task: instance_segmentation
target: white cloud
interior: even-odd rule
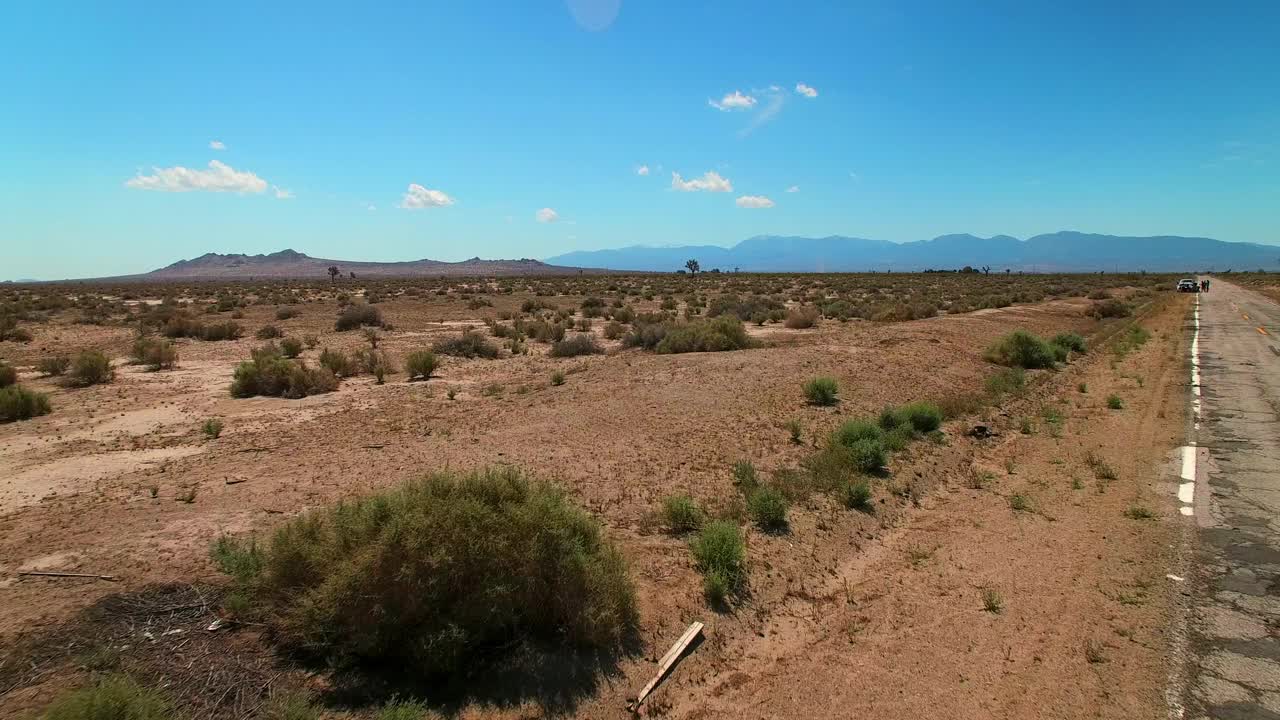
[[[275,197],[282,200],[289,199],[293,199],[295,196],[291,190],[284,189],[273,185],[272,187]]]
[[[685,192],[705,191],[710,192],[731,192],[733,188],[731,182],[714,171],[708,171],[700,178],[696,178],[685,181],[678,172],[672,172],[672,189]]]
[[[222,142],[217,140],[212,140],[209,144],[210,149],[217,150],[221,151],[226,149],[226,145]]]
[[[139,174],[125,183],[127,187],[139,189],[169,192],[207,191],[218,192],[261,193],[267,189],[268,183],[254,173],[246,171],[238,171],[219,161],[214,160],[209,163],[207,170],[191,169],[179,166],[167,168],[153,168],[153,175]]]
[[[745,95],[739,91],[735,90],[734,92],[724,95],[720,102],[710,98],[708,102],[711,106],[722,111],[741,110],[746,110],[754,107],[757,103],[757,99],[749,95]]]
[[[818,91],[814,88],[802,82],[798,82],[795,87],[795,92],[798,94],[811,99],[818,97]]]
[[[432,207],[443,207],[453,205],[456,201],[441,190],[429,189],[415,183],[411,183],[408,188],[399,206],[404,209],[422,209]]]
[[[535,218],[538,223],[552,223],[559,219],[558,213],[553,208],[545,207],[535,211]]]
[[[646,165],[641,165],[636,169],[636,173],[641,176],[648,176],[650,173],[650,168]]]
[[[746,195],[737,198],[735,202],[737,206],[741,208],[756,209],[769,208],[774,207],[775,203],[770,199],[764,196],[758,196]]]
[[[800,188],[794,185],[787,188],[784,192],[791,193],[795,193],[799,192]]]

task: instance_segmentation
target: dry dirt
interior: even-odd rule
[[[1099,322],[1085,316],[1086,300],[1067,300],[889,325],[825,321],[815,330],[753,329],[769,347],[735,352],[665,356],[615,348],[606,356],[554,360],[535,344],[535,355],[491,361],[451,359],[430,382],[346,380],[337,392],[300,400],[229,397],[230,370],[258,341],[181,342],[179,369],[151,374],[122,363],[131,335],[127,329],[67,324],[44,326],[30,344],[0,343],[0,353],[19,368],[53,352],[98,346],[120,358],[116,382],[73,391],[23,369],[23,383],[51,394],[53,414],[0,427],[0,645],[58,631],[95,603],[159,583],[222,583],[206,552],[220,533],[264,532],[296,513],[433,470],[511,463],[560,482],[601,519],[627,555],[639,591],[644,650],[568,710],[583,717],[624,717],[623,702],[653,672],[653,662],[693,619],[707,622],[706,640],[649,701],[645,713],[675,717],[1161,717],[1170,586],[1164,576],[1174,535],[1164,468],[1182,426],[1180,349],[1187,298],[1165,294],[1144,312],[1154,339],[1120,361],[1098,349],[1058,373],[1038,373],[1026,396],[985,413],[1000,436],[978,441],[963,435],[973,419],[948,424],[946,445],[919,443],[895,457],[889,479],[878,483],[876,514],[853,513],[820,496],[793,510],[790,533],[775,536],[748,530],[751,594],[726,615],[708,610],[684,540],[661,533],[651,519],[663,496],[686,491],[714,508],[733,498],[730,466],[746,458],[766,473],[798,464],[837,422],[893,404],[977,391],[994,368],[980,359],[983,348],[1006,331],[1112,333],[1129,320]],[[395,358],[452,333],[473,318],[407,298],[380,305],[395,327],[382,344]],[[21,717],[76,681],[84,670],[50,659],[4,696],[0,716]],[[250,307],[243,322],[250,333],[270,321],[293,335],[319,334],[322,346],[356,348],[359,334],[332,332],[332,309],[306,305],[302,317],[277,323],[267,307]],[[842,401],[834,410],[806,406],[800,384],[820,373],[839,379]],[[250,630],[209,634],[212,643],[266,655]],[[31,569],[102,573],[118,581],[17,577]],[[1099,480],[1085,461],[1090,452],[1116,469],[1117,480]],[[198,426],[212,416],[225,421],[222,437],[205,439]],[[525,703],[482,714],[514,717],[543,712]],[[1046,404],[1065,416],[1059,434],[1041,416]],[[984,611],[984,588],[1002,596],[1002,612]],[[803,426],[803,443],[793,445],[783,424],[794,419]],[[1154,510],[1155,520],[1130,519],[1124,512],[1137,505]],[[1126,399],[1124,410],[1107,410],[1104,400],[1113,391]],[[568,374],[563,387],[547,382],[555,369]],[[183,627],[196,628],[213,618],[211,609]],[[1023,417],[1031,417],[1034,433],[1020,433]],[[1011,509],[1014,495],[1026,498],[1025,510]]]

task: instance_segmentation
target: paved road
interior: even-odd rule
[[[1201,374],[1201,419],[1191,438],[1201,449],[1195,507],[1198,542],[1190,630],[1191,663],[1185,718],[1256,718],[1280,720],[1280,306],[1261,295],[1213,278],[1211,292],[1200,295],[1199,359]]]

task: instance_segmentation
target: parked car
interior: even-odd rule
[[[1177,286],[1177,292],[1187,292],[1198,293],[1200,289],[1200,285],[1196,280],[1184,278],[1179,280]]]

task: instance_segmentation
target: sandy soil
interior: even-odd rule
[[[535,355],[494,361],[450,359],[430,382],[346,380],[336,393],[301,400],[233,399],[226,393],[232,367],[258,342],[182,343],[180,368],[153,374],[122,365],[113,384],[69,391],[24,370],[24,384],[52,393],[53,414],[0,429],[0,639],[54,629],[102,597],[160,582],[222,581],[207,558],[207,546],[221,533],[264,532],[292,514],[437,469],[513,463],[563,483],[621,541],[640,591],[644,656],[624,661],[618,675],[575,709],[582,716],[622,717],[624,699],[652,673],[653,662],[692,620],[708,622],[707,640],[649,702],[649,712],[696,718],[731,712],[756,717],[875,716],[1039,717],[1154,716],[1161,710],[1164,522],[1130,520],[1122,512],[1139,500],[1162,515],[1169,509],[1156,483],[1182,416],[1175,402],[1182,298],[1172,297],[1148,322],[1157,338],[1112,368],[1102,352],[1046,379],[1029,400],[988,413],[1002,432],[997,440],[972,441],[954,424],[946,447],[922,442],[896,457],[873,516],[847,511],[820,497],[794,510],[789,534],[750,533],[751,599],[729,615],[707,611],[684,541],[658,532],[651,515],[664,496],[682,490],[715,507],[730,501],[732,462],[749,458],[764,472],[796,465],[820,437],[846,417],[876,412],[885,405],[979,390],[992,367],[980,359],[982,348],[1011,328],[1092,333],[1110,328],[1084,316],[1085,300],[1068,300],[890,325],[826,322],[813,330],[764,329],[767,348],[727,353],[662,356],[631,350],[591,358],[552,359],[535,343]],[[480,317],[407,299],[381,305],[396,328],[381,345],[398,358]],[[122,357],[131,335],[121,328],[58,324],[27,345],[2,344],[5,357],[20,366],[52,352],[100,346]],[[250,333],[270,321],[294,335],[317,334],[325,347],[360,346],[358,333],[333,333],[331,309],[307,305],[299,318],[277,323],[268,307],[249,308],[244,322]],[[1037,413],[1040,403],[1058,403],[1067,417],[1061,438],[1018,433],[1015,416]],[[0,716],[40,706],[68,677],[57,673],[9,694]],[[805,406],[799,385],[819,373],[838,378],[843,401],[835,410]],[[22,569],[84,571],[118,576],[119,582],[14,577]],[[1107,459],[1120,479],[1099,484],[1083,462],[1089,450]],[[1001,614],[983,612],[980,589],[998,588],[1007,606]],[[204,439],[198,425],[211,416],[226,423],[220,439]],[[989,470],[996,478],[982,491],[967,488],[967,477]],[[1126,395],[1125,411],[1107,411],[1102,401],[1112,390]],[[795,419],[803,426],[803,444],[792,444],[783,423]],[[1030,497],[1030,513],[1010,510],[1013,493]],[[1085,642],[1096,642],[1105,662],[1086,661]],[[557,368],[569,378],[560,388],[547,381]]]

